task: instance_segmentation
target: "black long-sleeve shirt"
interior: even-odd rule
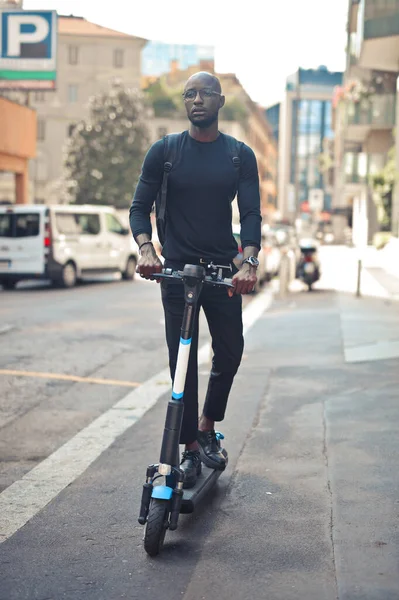
[[[166,220],[165,241],[162,251],[164,258],[171,261],[184,262],[205,258],[220,261],[230,261],[237,255],[238,247],[232,232],[232,198],[237,177],[235,168],[222,132],[214,142],[197,142],[187,131],[183,133],[180,161],[169,174],[166,207]],[[238,186],[238,205],[240,214],[242,247],[253,246],[260,248],[261,225],[259,185],[257,165],[254,153],[247,145],[242,144],[240,155],[240,174]],[[150,215],[152,207],[162,183],[164,159],[164,141],[160,140],[151,146],[144,160],[141,174],[130,210],[130,224],[134,238],[143,233],[152,234]]]

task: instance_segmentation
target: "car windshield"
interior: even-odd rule
[[[39,235],[40,223],[40,215],[37,213],[6,213],[4,214],[0,214],[0,237],[11,238],[33,237]]]

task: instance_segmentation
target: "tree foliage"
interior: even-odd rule
[[[154,110],[154,117],[161,117],[176,116],[176,114],[178,107],[176,103],[175,98],[171,90],[165,88],[165,87],[159,79],[153,83],[145,90],[146,98]]]
[[[388,159],[383,169],[370,177],[370,182],[373,193],[374,202],[376,203],[378,220],[383,231],[388,231],[391,229],[392,221],[392,197],[395,184],[398,178],[398,174],[396,168],[396,155],[395,146],[390,149],[388,155]]]
[[[222,120],[232,121],[236,121],[245,126],[248,116],[248,111],[245,106],[238,98],[234,97],[228,97],[223,108],[221,109],[220,116]]]
[[[124,209],[130,205],[133,192],[139,176],[144,155],[149,145],[149,134],[146,122],[146,114],[140,91],[125,88],[120,84],[114,84],[108,92],[96,95],[91,99],[89,116],[76,125],[71,136],[68,140],[64,160],[64,188],[67,201],[78,204],[94,204],[109,205]]]

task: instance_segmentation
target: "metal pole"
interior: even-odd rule
[[[284,299],[287,295],[289,283],[289,264],[288,257],[285,251],[282,253],[279,275],[279,294],[280,298]]]
[[[356,297],[360,297],[361,295],[361,277],[362,265],[362,261],[360,258],[358,261],[357,280]]]
[[[300,125],[300,103],[301,99],[300,90],[300,67],[298,67],[297,77],[296,94],[296,121],[295,144],[295,209],[295,219],[298,219],[300,215],[300,208],[299,199],[300,185],[299,162],[299,147]]]

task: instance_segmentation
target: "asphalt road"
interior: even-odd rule
[[[107,385],[107,381],[140,384],[168,365],[159,285],[138,279],[132,283],[104,278],[67,290],[55,289],[44,283],[27,282],[13,291],[0,291],[0,491],[22,476],[134,388],[124,385]],[[81,377],[90,381],[76,382],[70,379],[50,379],[44,375],[48,373],[72,378]],[[206,323],[202,317],[200,343],[204,343],[208,338]],[[92,379],[106,380],[103,384],[91,384]],[[244,305],[251,301],[251,297],[245,297]],[[7,374],[17,370],[21,375]]]
[[[321,287],[311,295],[300,290],[282,301],[277,298],[271,308],[262,314],[247,334],[244,357],[232,391],[227,418],[223,424],[230,463],[210,498],[192,515],[182,517],[177,531],[168,533],[163,553],[156,560],[147,558],[142,547],[143,528],[136,522],[145,466],[158,457],[167,393],[79,476],[17,532],[0,545],[0,600],[111,600],[122,598],[146,600],[160,595],[167,600],[246,600],[395,600],[399,599],[397,501],[398,426],[399,410],[397,405],[398,361],[394,359],[346,364],[344,328],[353,336],[357,308],[350,307],[350,298]],[[0,368],[143,383],[166,366],[161,305],[155,284],[140,281],[131,285],[122,282],[89,284],[68,292],[47,289],[1,292],[0,320],[6,328],[0,336]],[[0,454],[3,489],[12,484],[132,390],[119,385],[0,375],[2,389]],[[396,307],[372,301],[368,311],[385,310],[392,331],[399,323]],[[200,389],[205,394],[207,365],[201,366]],[[203,327],[202,342],[208,338]]]

